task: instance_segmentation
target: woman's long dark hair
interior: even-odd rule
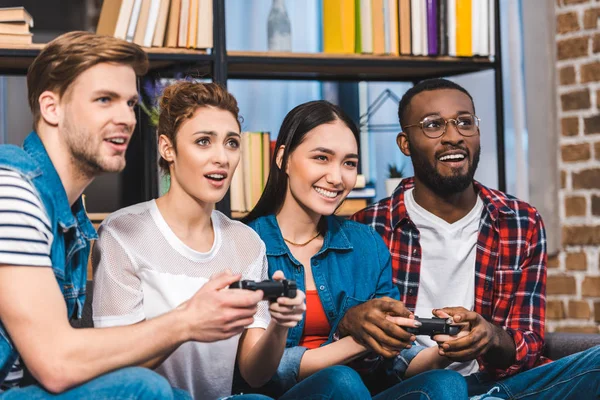
[[[271,161],[270,171],[266,185],[260,198],[253,210],[242,221],[248,223],[260,217],[272,214],[277,214],[283,206],[287,190],[288,178],[285,172],[287,163],[290,155],[303,141],[307,133],[321,125],[331,123],[337,120],[342,121],[352,132],[358,144],[359,141],[359,131],[356,125],[348,115],[339,107],[327,101],[322,100],[308,102],[300,105],[291,110],[286,116],[280,128],[275,147],[275,153]],[[277,153],[282,145],[285,145],[280,168],[277,164]]]

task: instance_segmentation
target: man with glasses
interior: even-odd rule
[[[528,204],[504,193],[485,187],[473,179],[480,158],[480,130],[472,97],[464,88],[448,80],[434,79],[420,82],[408,91],[400,101],[398,114],[402,130],[397,137],[397,144],[404,155],[410,156],[414,167],[414,178],[404,179],[391,196],[357,213],[353,219],[373,226],[383,238],[391,252],[395,283],[400,288],[401,300],[375,299],[350,309],[338,327],[340,336],[350,335],[384,357],[392,357],[415,340],[421,346],[439,346],[439,354],[454,362],[449,367],[467,377],[471,396],[493,391],[495,396],[506,398],[517,395],[564,399],[575,393],[580,397],[600,395],[600,346],[582,354],[565,358],[553,363],[542,356],[544,341],[546,268],[546,239],[544,226],[538,211]],[[413,314],[423,318],[442,317],[462,325],[462,331],[456,336],[412,336],[394,322],[394,316],[408,316]]]

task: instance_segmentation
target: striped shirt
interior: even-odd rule
[[[50,253],[53,237],[49,219],[44,206],[31,183],[16,172],[0,168],[0,265],[52,267]],[[23,375],[23,371],[18,359],[5,379],[0,385],[0,393],[5,390],[18,385]]]

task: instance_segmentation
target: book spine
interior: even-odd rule
[[[438,40],[439,46],[438,50],[440,55],[448,55],[448,39],[447,16],[447,0],[438,0]]]
[[[428,55],[438,55],[438,42],[437,11],[437,0],[427,0],[426,8],[427,16],[427,23],[428,51]]]

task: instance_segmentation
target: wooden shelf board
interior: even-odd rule
[[[231,218],[233,219],[240,220],[245,217],[250,213],[248,212],[232,211],[231,214]]]
[[[111,213],[88,213],[88,218],[94,223],[100,223]]]
[[[191,67],[193,66],[203,73],[210,73],[210,65],[213,59],[212,55],[203,50],[179,48],[143,48],[148,54],[150,62],[150,69],[155,70],[172,67],[182,63],[187,64]],[[26,74],[27,69],[33,60],[45,45],[36,43],[29,45],[2,45],[0,48],[0,74],[15,74],[22,75]]]
[[[248,52],[232,51],[228,53],[228,72],[229,78],[238,79],[308,79],[331,80],[413,80],[435,76],[447,76],[491,69],[497,66],[495,62],[486,57],[461,58],[444,56],[438,57],[374,55],[342,54],[310,53]]]

